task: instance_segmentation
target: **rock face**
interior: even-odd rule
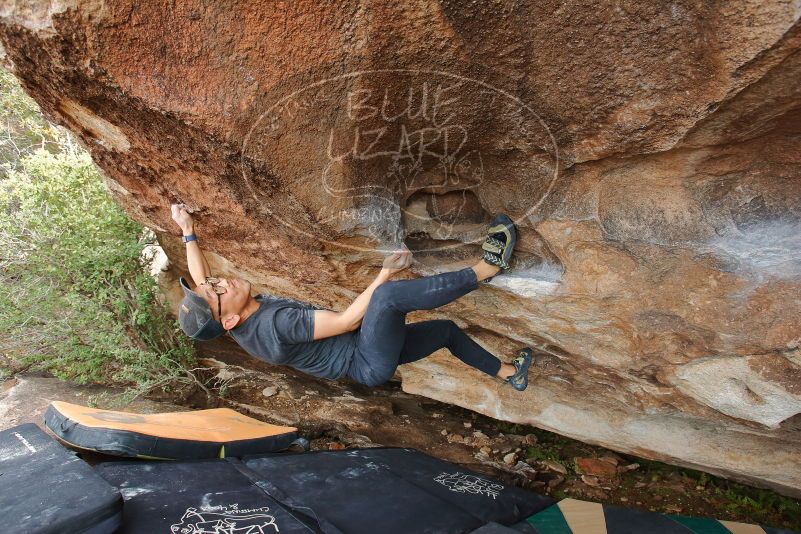
[[[169,216],[169,203],[180,199],[195,210],[200,238],[222,274],[247,276],[257,288],[341,309],[369,282],[383,251],[404,241],[417,252],[414,274],[455,268],[476,257],[482,230],[492,214],[503,211],[516,218],[521,234],[515,270],[453,304],[410,320],[449,316],[494,352],[509,358],[522,345],[536,346],[547,354],[529,389],[521,395],[441,354],[401,369],[405,389],[500,418],[529,423],[618,450],[679,463],[801,495],[801,129],[801,10],[797,2],[609,2],[590,10],[581,2],[468,3],[451,1],[299,2],[153,2],[69,0],[57,2],[0,3],[0,35],[8,63],[49,117],[75,131],[105,172],[111,192],[132,216],[156,230],[177,267],[186,265]]]

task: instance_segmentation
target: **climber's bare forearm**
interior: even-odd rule
[[[202,284],[211,274],[210,268],[199,246],[197,239],[186,243],[188,269],[192,278],[196,285]],[[194,235],[194,221],[189,209],[185,204],[179,203],[175,203],[170,206],[172,219],[181,229],[184,236]]]
[[[359,327],[367,309],[367,307],[376,288],[388,280],[391,275],[387,270],[382,269],[378,275],[373,281],[352,303],[343,313],[352,331]]]
[[[381,270],[375,279],[362,294],[359,295],[348,308],[341,315],[347,332],[359,328],[373,294],[376,288],[388,280],[395,274],[407,268],[411,262],[411,252],[404,246],[401,250],[397,250],[385,259]]]
[[[210,268],[199,245],[197,240],[188,242],[186,246],[187,254],[187,261],[190,274],[196,285],[204,283],[207,277],[211,276]],[[193,234],[195,230],[192,227],[188,228],[183,228],[183,234],[188,235]]]
[[[374,291],[380,285],[387,281],[392,274],[383,268],[378,276],[372,282],[351,304],[344,312],[335,312],[324,310],[315,310],[314,340],[321,339],[357,329],[360,325]]]

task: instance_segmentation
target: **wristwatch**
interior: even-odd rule
[[[197,240],[197,236],[194,234],[189,234],[191,235],[182,236],[182,241],[183,243],[187,243],[192,241],[196,241]]]

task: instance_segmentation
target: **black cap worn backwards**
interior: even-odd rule
[[[225,330],[220,322],[213,319],[212,311],[208,303],[203,297],[191,290],[186,280],[181,276],[180,283],[185,295],[184,299],[181,301],[179,309],[179,323],[182,329],[190,338],[203,341],[213,339],[225,333]]]

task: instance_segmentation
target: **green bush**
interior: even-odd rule
[[[37,105],[22,90],[16,79],[8,72],[0,67],[0,178],[5,177],[9,171],[17,169],[21,159],[39,149],[44,149],[54,152],[60,152],[62,146],[74,147],[74,142],[66,131],[51,124],[43,117]]]
[[[158,299],[157,286],[141,253],[147,242],[147,232],[124,214],[110,198],[89,156],[84,153],[51,153],[40,149],[22,160],[21,170],[11,172],[3,182],[0,194],[0,246],[3,250],[0,262],[0,328],[5,334],[3,352],[18,363],[48,370],[61,377],[83,382],[111,382],[148,386],[181,374],[192,359],[192,347],[178,331],[176,323]]]
[[[91,158],[62,132],[47,137],[57,144],[30,145],[18,159],[4,165],[0,180],[0,333],[0,350],[8,367],[41,369],[78,382],[98,382],[129,385],[142,389],[188,379],[187,369],[194,360],[192,344],[181,334],[176,323],[159,299],[157,284],[149,274],[149,260],[142,255],[143,248],[155,239],[153,234],[131,219],[112,201]],[[21,101],[1,111],[40,125],[24,108],[36,105],[20,92],[16,98]],[[22,135],[23,141],[31,136],[19,131],[19,120],[14,131],[6,131],[7,137]]]

